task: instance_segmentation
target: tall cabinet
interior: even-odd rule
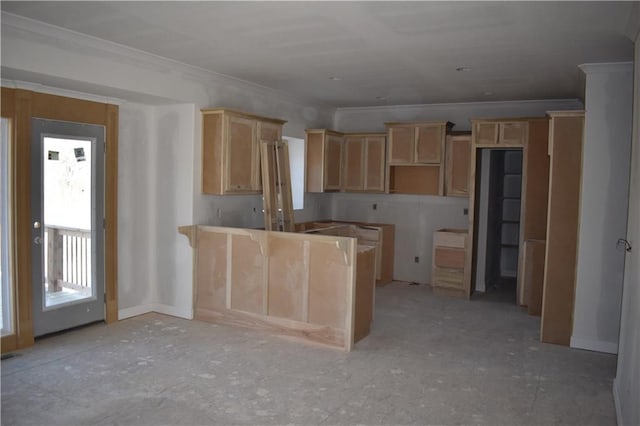
[[[572,332],[576,279],[580,202],[581,176],[584,124],[584,111],[550,112],[549,139],[550,170],[545,264],[541,329],[541,338],[543,342],[569,345]]]

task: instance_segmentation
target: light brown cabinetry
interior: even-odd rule
[[[343,134],[325,129],[308,129],[306,133],[306,172],[305,176],[306,180],[305,187],[307,192],[322,192],[339,191],[342,187],[343,178],[342,174],[343,164],[344,139]]]
[[[202,116],[203,151],[202,176],[202,191],[210,195],[261,193],[261,183],[259,153],[259,144],[261,140],[268,141],[280,141],[282,133],[282,127],[285,121],[248,114],[237,111],[225,109],[202,109]]]
[[[311,129],[306,131],[306,192],[326,192],[333,191],[360,192],[384,192],[386,135],[378,133],[353,133],[345,134],[325,129]]]
[[[445,176],[445,195],[449,196],[468,197],[469,185],[469,178],[471,147],[471,134],[466,134],[462,135],[448,135],[446,139],[446,153]]]
[[[438,122],[434,123],[387,123],[389,147],[388,156],[390,165],[423,164],[440,164],[442,160],[442,154],[444,150],[445,135],[452,125],[452,123],[446,122]]]
[[[384,192],[386,134],[373,134],[345,134],[344,192]]]
[[[508,146],[522,146],[526,144],[529,131],[527,119],[492,119],[488,120],[472,120],[474,138],[473,143],[476,145],[496,145],[496,144]]]
[[[429,123],[386,123],[388,137],[387,160],[387,192],[396,193],[438,195],[443,195],[444,185],[444,163],[445,141],[446,135],[453,125],[449,122],[433,122]]]
[[[546,250],[543,289],[543,296],[541,326],[541,342],[569,345],[572,333],[576,278],[576,271],[578,244],[582,156],[584,124],[584,111],[565,111],[550,114],[549,138],[550,172],[549,183]]]
[[[365,169],[364,159],[365,155],[365,136],[352,135],[354,136],[345,136],[345,155],[344,174],[345,178],[344,187],[345,191],[364,191]]]
[[[393,281],[395,240],[395,225],[375,223],[334,221],[315,221],[309,222],[299,223],[295,225],[296,232],[316,233],[342,236],[357,237],[360,244],[367,244],[376,247],[377,251],[376,258],[376,285],[383,286]]]
[[[467,275],[467,269],[465,266],[468,233],[466,230],[452,229],[440,229],[434,233],[433,239],[432,274],[432,287],[435,292],[439,292],[461,297],[466,297],[466,293],[464,289],[465,276]]]

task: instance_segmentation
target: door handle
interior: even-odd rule
[[[37,235],[34,239],[34,244],[38,244],[38,245],[42,244],[43,240],[42,242],[42,237],[38,236]]]
[[[624,239],[625,238],[621,238],[617,240],[616,247],[619,249],[623,249],[627,252],[631,252],[632,248],[628,240]]]

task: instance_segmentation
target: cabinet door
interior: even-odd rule
[[[364,188],[364,165],[365,137],[361,136],[352,136],[346,137],[344,142],[345,150],[344,189],[348,191],[362,191]]]
[[[324,190],[340,190],[342,182],[342,168],[343,142],[341,137],[331,135],[327,135],[325,143],[324,181]]]
[[[255,185],[255,189],[258,191],[262,191],[262,175],[261,152],[260,146],[262,142],[280,142],[282,138],[281,135],[282,127],[281,125],[269,122],[257,122],[258,130],[257,128],[258,137],[257,144],[259,146],[255,150],[255,165],[256,163],[255,171],[256,175],[254,179]]]
[[[444,129],[442,125],[421,125],[416,128],[415,157],[415,162],[431,164],[441,162],[443,145]]]
[[[447,136],[446,159],[446,196],[459,196],[464,197],[468,196],[470,159],[471,135],[465,136]]]
[[[524,145],[527,139],[528,133],[528,122],[504,122],[500,123],[499,132],[499,144]]]
[[[385,186],[384,178],[385,176],[385,164],[386,140],[385,136],[370,136],[366,138],[365,151],[365,176],[364,189],[365,191],[384,192]]]
[[[222,114],[203,114],[202,119],[202,150],[203,154],[202,159],[202,192],[208,194],[215,194],[219,195],[223,193],[224,169],[225,146],[222,141],[222,136],[225,123],[224,118]]]
[[[498,123],[494,122],[479,122],[474,125],[473,133],[474,143],[479,145],[482,144],[496,144],[498,141]]]
[[[225,192],[250,192],[255,191],[256,165],[256,121],[239,117],[228,116],[227,127],[225,166]]]
[[[414,127],[391,127],[389,130],[389,164],[407,164],[413,162],[414,147],[415,129]]]

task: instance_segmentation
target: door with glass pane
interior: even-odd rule
[[[34,337],[105,319],[104,290],[104,231],[103,227],[104,197],[104,146],[105,130],[103,126],[38,119],[32,119],[32,183],[33,293],[33,317]]]
[[[3,337],[9,335],[14,334],[13,321],[13,298],[12,289],[10,253],[11,247],[10,243],[11,239],[10,214],[11,208],[10,173],[10,145],[9,120],[5,118],[0,118],[0,137],[0,245],[0,330]]]

